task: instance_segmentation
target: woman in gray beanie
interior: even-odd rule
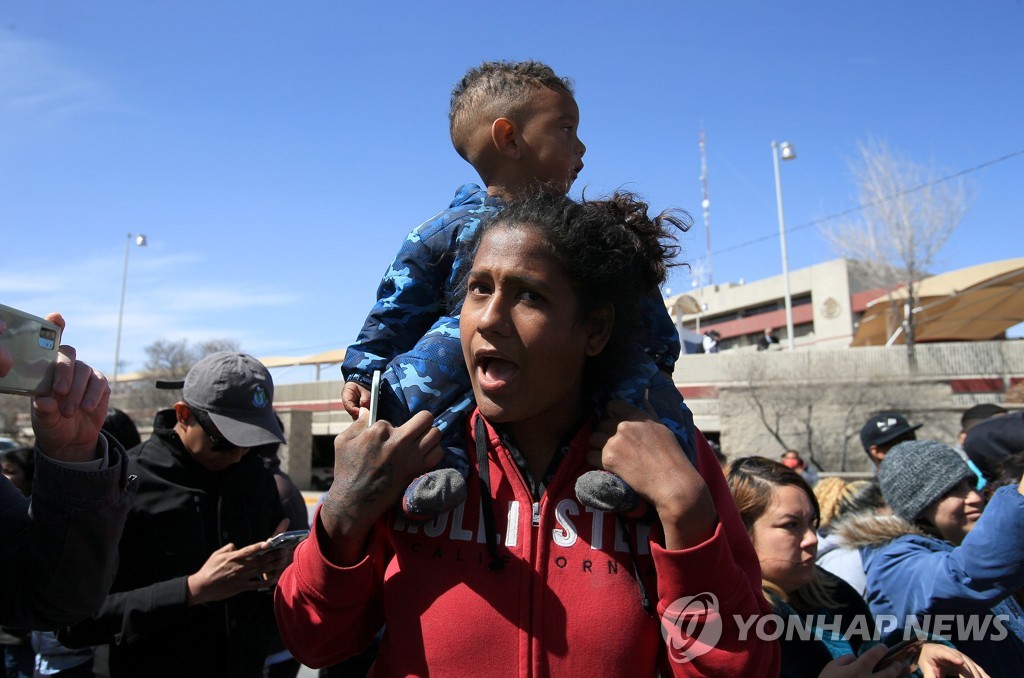
[[[946,638],[993,676],[1024,676],[1024,612],[1013,595],[1024,586],[1024,482],[997,490],[987,507],[975,488],[976,477],[953,448],[935,441],[906,441],[891,449],[879,468],[878,478],[882,493],[894,514],[866,516],[842,535],[861,548],[867,580],[865,598],[881,627],[883,618],[905,628],[914,623],[925,633]]]

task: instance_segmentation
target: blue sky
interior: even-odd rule
[[[254,355],[303,355],[348,345],[362,324],[381,276],[408,230],[445,206],[460,183],[477,179],[449,145],[446,115],[450,88],[466,69],[488,59],[542,59],[576,82],[587,165],[572,192],[597,195],[625,186],[644,195],[655,209],[680,206],[694,214],[695,227],[682,240],[685,261],[705,254],[698,137],[702,125],[707,135],[714,280],[720,282],[765,278],[781,272],[770,142],[793,141],[800,157],[782,167],[791,270],[834,257],[813,221],[857,205],[849,164],[859,142],[873,135],[904,154],[952,173],[1024,150],[1024,3],[948,1],[602,2],[431,3],[397,2],[57,2],[10,0],[0,5],[0,230],[4,239],[0,302],[40,314],[59,309],[69,321],[65,339],[101,370],[112,371],[126,233],[145,233],[150,245],[131,250],[122,338],[122,372],[142,368],[145,346],[156,340],[233,338]],[[969,173],[976,193],[971,209],[936,263],[935,272],[1019,255],[1024,154]],[[674,293],[690,289],[689,275],[679,270],[669,284]]]

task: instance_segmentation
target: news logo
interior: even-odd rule
[[[713,593],[703,592],[696,595],[679,598],[672,602],[666,609],[661,618],[661,630],[671,659],[678,663],[686,663],[705,654],[714,648],[721,638],[723,629],[722,620],[718,610],[718,599]]]

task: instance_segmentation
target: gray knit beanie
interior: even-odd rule
[[[912,523],[930,506],[965,479],[975,476],[962,458],[950,447],[940,442],[928,440],[901,442],[888,452],[879,467],[878,478],[883,496],[896,515]]]

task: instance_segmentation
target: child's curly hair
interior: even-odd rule
[[[481,239],[491,230],[511,227],[533,229],[545,239],[552,255],[560,263],[573,285],[579,304],[579,321],[609,304],[614,308],[614,320],[610,339],[602,353],[590,361],[587,377],[591,386],[601,387],[613,382],[623,362],[629,344],[645,331],[642,302],[662,284],[679,251],[674,231],[686,232],[691,223],[689,215],[681,210],[666,211],[654,217],[648,216],[648,205],[629,192],[617,192],[607,199],[574,201],[566,197],[538,192],[510,204],[476,232],[460,254],[472,262]],[[460,301],[466,295],[464,275],[454,290]]]

